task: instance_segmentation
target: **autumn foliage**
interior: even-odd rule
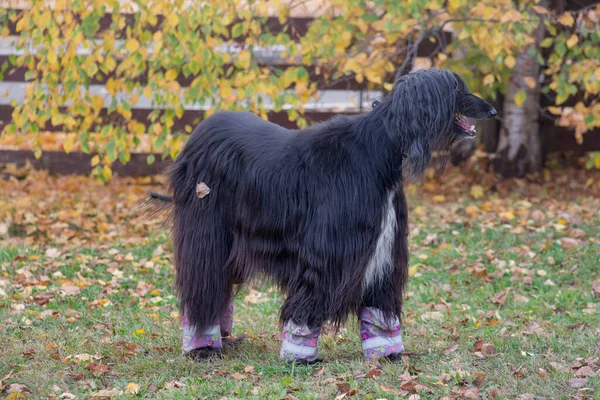
[[[267,119],[269,111],[286,111],[289,119],[304,127],[304,104],[333,83],[352,79],[371,88],[389,90],[395,77],[410,70],[421,46],[431,42],[435,47],[428,65],[452,69],[463,75],[473,90],[493,99],[504,92],[518,53],[536,43],[535,32],[541,22],[546,28],[546,36],[534,50],[539,63],[546,66],[539,80],[529,76],[522,85],[540,85],[550,104],[543,111],[546,116],[556,119],[557,124],[573,128],[579,141],[588,130],[600,127],[600,6],[559,14],[534,1],[486,0],[475,2],[464,0],[415,0],[395,1],[331,0],[314,11],[315,19],[302,36],[292,27],[290,16],[303,1],[238,0],[197,4],[181,0],[128,1],[59,0],[55,2],[37,1],[21,12],[0,10],[3,35],[8,35],[8,22],[16,23],[22,53],[2,68],[27,67],[26,79],[31,83],[27,88],[24,103],[15,105],[12,123],[5,128],[3,135],[40,135],[48,124],[61,127],[68,135],[62,146],[67,153],[75,149],[98,156],[93,158],[94,174],[110,180],[112,162],[118,159],[125,164],[142,140],[149,140],[151,152],[175,157],[193,127],[173,128],[185,105],[201,106],[205,117],[216,110],[250,110]],[[148,121],[138,120],[131,111],[142,98],[151,100],[153,110]],[[90,93],[90,84],[102,81],[107,96]],[[268,16],[276,16],[284,29],[269,29]],[[265,49],[276,49],[274,59],[265,63]],[[525,91],[518,92],[514,100],[517,106],[525,101]],[[41,155],[40,142],[33,140],[33,151]],[[100,22],[109,15],[111,20],[107,30]],[[590,162],[600,168],[600,154]]]

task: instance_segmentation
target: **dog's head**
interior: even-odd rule
[[[375,107],[385,113],[388,131],[405,154],[412,175],[417,176],[423,173],[434,151],[447,151],[456,141],[475,137],[475,128],[472,120],[493,118],[497,113],[494,107],[471,93],[461,78],[454,72],[436,69],[429,69],[412,72],[402,77],[397,81],[388,98]]]

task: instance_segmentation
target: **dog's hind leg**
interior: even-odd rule
[[[323,285],[324,275],[322,271],[314,265],[306,263],[304,271],[291,286],[286,300],[281,311],[281,318],[283,322],[282,343],[281,347],[280,358],[287,361],[296,361],[304,363],[312,363],[320,361],[317,357],[318,351],[318,340],[321,328],[327,318],[327,308],[330,304],[326,293],[327,287]]]
[[[232,237],[219,209],[205,199],[200,199],[196,197],[183,204],[175,203],[174,214],[173,241],[177,277],[176,281],[180,299],[183,328],[183,352],[197,358],[203,358],[220,353],[223,345],[220,320],[227,315],[232,299],[233,281],[227,268],[227,260],[231,251]],[[225,331],[230,334],[230,326],[225,326]]]

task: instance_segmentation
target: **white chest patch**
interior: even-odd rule
[[[380,234],[377,241],[376,248],[370,259],[366,269],[363,288],[364,290],[385,276],[393,267],[392,251],[395,239],[397,222],[395,210],[393,203],[394,193],[388,194],[388,200],[384,206]]]

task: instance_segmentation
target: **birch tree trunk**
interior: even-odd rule
[[[496,172],[506,177],[522,177],[528,174],[540,171],[543,166],[541,145],[539,129],[539,112],[540,86],[539,82],[540,66],[535,57],[529,55],[528,48],[516,56],[516,63],[509,81],[503,107],[503,124],[500,131],[498,146],[496,153],[495,168]],[[545,31],[543,22],[537,29],[537,39],[535,45],[537,52]],[[526,97],[520,106],[515,102],[515,98],[522,90]]]

